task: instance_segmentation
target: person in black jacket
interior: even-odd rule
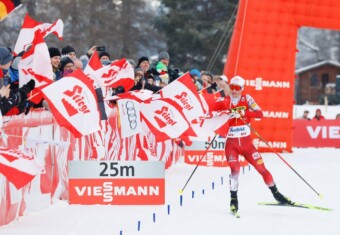
[[[0,101],[0,105],[1,113],[2,115],[6,115],[12,108],[22,104],[26,102],[28,93],[35,88],[35,82],[32,78],[29,82],[15,92],[9,95],[9,97],[3,96],[1,96]]]

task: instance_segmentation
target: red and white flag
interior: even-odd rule
[[[108,101],[112,101],[122,99],[130,99],[135,100],[139,102],[143,102],[152,99],[153,95],[153,91],[149,90],[135,90],[133,91],[125,92],[120,94],[108,97],[107,97],[103,100]]]
[[[169,98],[176,102],[183,110],[184,115],[189,122],[205,114],[205,111],[202,103],[196,88],[188,72],[182,76],[174,81],[163,88],[160,92],[161,97],[165,98]]]
[[[227,133],[229,129],[229,121],[228,123],[231,114],[229,110],[225,110],[227,111],[215,111],[208,113],[204,116],[192,121],[191,125],[194,130],[196,134],[199,138],[205,139],[210,136],[214,133],[219,135],[222,136],[226,136]]]
[[[27,50],[27,49],[32,43],[36,31],[40,30],[43,36],[44,37],[45,37],[51,33],[55,34],[60,40],[62,40],[63,34],[63,30],[64,26],[63,21],[59,19],[53,23],[48,23],[38,22],[33,19],[27,14],[26,15],[20,32],[15,46],[14,51],[17,54],[23,51]]]
[[[102,68],[98,71],[100,74],[100,79],[99,81],[101,86],[110,87],[114,87],[123,86],[125,90],[126,91],[130,90],[134,85],[134,70],[132,66],[126,59],[127,58],[122,58],[124,59],[114,61],[109,65]]]
[[[53,72],[50,58],[48,48],[41,33],[37,31],[33,40],[33,44],[28,51],[24,53],[18,65],[19,69],[19,86],[21,87],[29,81],[29,80],[34,79],[35,81],[35,88],[40,87],[49,84],[53,82]]]
[[[33,180],[34,177],[44,172],[44,167],[40,164],[38,162],[31,153],[18,149],[14,150],[1,147],[0,150],[0,173],[4,175],[18,190],[23,187]]]
[[[45,99],[48,103],[53,115],[60,126],[64,126],[73,133],[75,137],[80,137],[94,132],[100,130],[100,115],[95,91],[91,83],[82,70],[76,70],[76,71],[49,85],[41,89]]]
[[[94,51],[94,52],[90,58],[84,70],[84,74],[85,74],[94,81],[94,86],[97,87],[99,86],[99,82],[101,75],[100,71],[99,71],[103,66],[99,58],[97,51]]]
[[[162,141],[179,137],[188,130],[191,130],[190,126],[183,113],[182,108],[173,101],[169,99],[164,98],[141,103],[140,107],[142,119],[147,125],[150,130],[156,137],[158,141]]]

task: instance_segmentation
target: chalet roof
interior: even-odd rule
[[[317,63],[300,68],[295,70],[295,74],[299,74],[310,70],[315,69],[322,66],[327,65],[332,65],[336,67],[339,67],[340,69],[340,63],[338,61],[328,60],[323,60],[325,61],[321,61]]]

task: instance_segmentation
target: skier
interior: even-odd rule
[[[250,135],[251,131],[247,124],[249,123],[251,118],[263,118],[263,112],[252,97],[247,94],[242,94],[243,89],[246,81],[240,76],[236,76],[231,79],[229,87],[230,89],[230,100],[228,99],[225,104],[226,108],[232,111],[229,121],[229,130],[227,134],[225,153],[231,172],[229,178],[231,199],[230,204],[230,211],[237,214],[238,208],[238,200],[237,196],[238,188],[238,179],[240,171],[240,166],[238,158],[239,154],[243,155],[248,162],[261,174],[265,183],[271,191],[274,197],[279,203],[286,204],[292,204],[293,202],[288,198],[284,196],[279,192],[271,174],[265,167],[262,157],[252,143]]]

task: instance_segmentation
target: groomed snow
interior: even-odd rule
[[[184,185],[195,166],[185,164],[181,162],[166,171],[166,204],[159,206],[103,206],[95,205],[91,206],[71,205],[64,201],[59,201],[47,209],[37,212],[28,214],[9,224],[0,228],[0,235],[61,235],[92,235],[96,234],[125,235],[129,234],[152,235],[189,235],[193,234],[202,235],[206,234],[219,235],[233,234],[242,235],[256,234],[267,235],[307,234],[311,235],[326,234],[340,234],[340,189],[339,185],[340,177],[340,149],[330,148],[310,148],[306,149],[294,149],[293,153],[281,154],[291,165],[318,193],[323,194],[323,199],[319,198],[316,193],[305,184],[296,174],[275,155],[271,153],[263,154],[266,165],[273,175],[280,191],[295,201],[326,207],[334,209],[330,212],[288,207],[274,207],[257,205],[257,202],[266,201],[273,201],[270,191],[266,187],[258,173],[253,169],[245,168],[245,172],[240,176],[239,199],[240,212],[241,218],[237,219],[228,212],[229,197],[228,180],[229,168],[213,168],[199,167],[183,192],[183,205],[180,207],[180,196],[179,191]],[[138,231],[138,221],[140,221],[140,231]],[[156,221],[152,222],[154,213]],[[170,208],[170,214],[168,214],[168,204]],[[223,177],[223,186],[220,178]],[[191,197],[194,190],[194,198]],[[215,187],[212,189],[213,182]]]

